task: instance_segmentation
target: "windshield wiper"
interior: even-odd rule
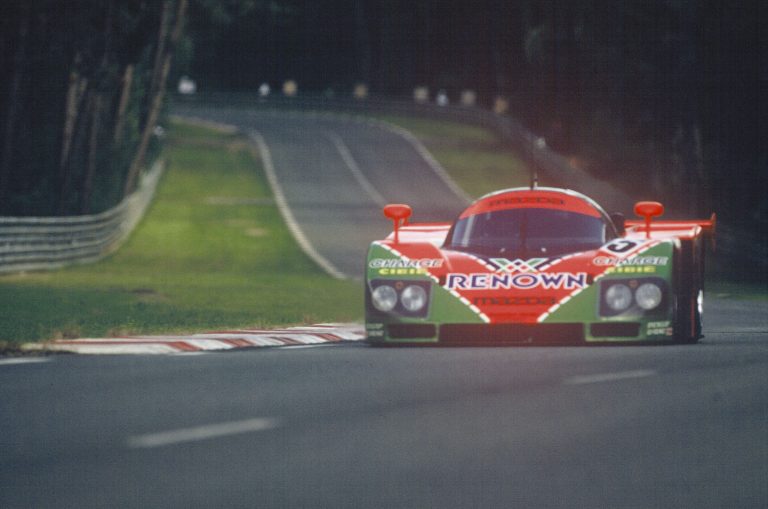
[[[528,212],[524,210],[522,216],[520,226],[520,252],[522,253],[522,257],[526,258],[528,254],[527,238],[528,222]]]

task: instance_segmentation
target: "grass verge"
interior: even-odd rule
[[[0,339],[11,345],[22,341],[94,336],[178,332],[196,332],[234,327],[265,327],[297,323],[355,320],[363,316],[359,284],[331,279],[301,252],[281,220],[262,170],[249,145],[237,135],[175,122],[170,130],[164,154],[170,163],[150,210],[128,242],[117,253],[96,264],[68,268],[60,271],[0,276]]]
[[[479,197],[487,193],[505,188],[525,186],[529,185],[529,168],[501,138],[498,134],[489,129],[448,121],[436,121],[422,118],[384,115],[377,118],[407,129],[419,139],[440,163],[458,185],[473,197]]]

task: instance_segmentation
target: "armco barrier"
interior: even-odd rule
[[[141,218],[152,199],[164,166],[159,160],[142,178],[138,189],[115,207],[99,214],[63,217],[0,217],[0,273],[6,273],[60,268],[66,265],[96,261],[113,251],[125,240]]]

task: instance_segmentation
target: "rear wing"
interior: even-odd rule
[[[714,251],[715,245],[716,221],[716,214],[713,213],[708,220],[653,220],[651,223],[643,220],[627,220],[625,224],[626,228],[626,236],[631,237],[642,237],[655,239],[676,238],[688,240],[692,240],[699,237],[705,238],[710,244]]]

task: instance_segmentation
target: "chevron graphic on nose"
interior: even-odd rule
[[[489,261],[498,267],[498,272],[506,272],[510,273],[521,272],[525,273],[532,272],[538,272],[537,268],[549,260],[546,258],[534,258],[526,260],[518,259],[511,260],[504,258],[491,258]]]

